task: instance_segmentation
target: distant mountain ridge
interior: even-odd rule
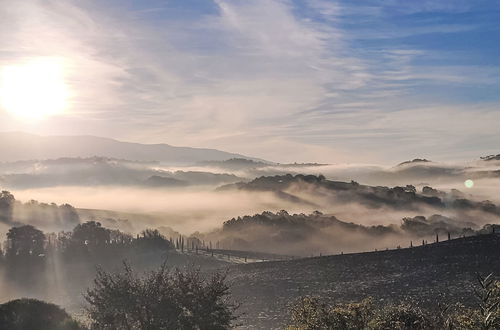
[[[165,144],[144,144],[118,141],[113,139],[93,136],[43,136],[19,132],[0,132],[0,162],[9,162],[39,159],[53,159],[65,157],[82,157],[86,158],[96,156],[130,160],[135,161],[156,161],[179,164],[190,164],[203,161],[222,161],[234,158],[241,158],[258,161],[259,159],[213,149],[184,147],[178,147]]]

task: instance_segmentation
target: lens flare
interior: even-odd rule
[[[469,179],[465,181],[464,184],[466,188],[473,188],[474,184],[474,181],[470,179]]]

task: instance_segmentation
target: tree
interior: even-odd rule
[[[10,301],[0,305],[0,329],[17,330],[35,329],[40,330],[82,330],[85,329],[74,320],[62,309],[56,305],[33,299],[28,299],[24,298]]]
[[[136,247],[142,250],[166,250],[173,249],[173,246],[170,241],[165,238],[157,229],[147,229],[142,231],[140,236],[138,236],[134,243]]]
[[[412,185],[407,185],[406,184],[405,191],[408,192],[415,194],[416,192],[416,187]]]
[[[101,223],[94,221],[89,221],[82,224],[78,224],[73,230],[72,239],[73,242],[79,245],[85,245],[91,248],[101,247],[107,243],[110,239],[110,231],[102,226]]]
[[[203,277],[199,270],[189,269],[183,272],[178,270],[169,271],[164,264],[157,270],[146,274],[142,277],[138,277],[126,263],[122,273],[108,273],[100,269],[94,281],[94,287],[87,290],[84,296],[88,304],[87,311],[91,324],[92,329],[128,329],[132,330],[193,329],[220,330],[230,329],[235,318],[234,313],[236,306],[226,299],[229,294],[229,288],[225,282],[225,274],[216,273],[210,277]]]
[[[78,214],[75,208],[72,206],[68,204],[64,204],[60,206],[59,207],[59,212],[61,221],[61,225],[63,225],[65,230],[68,230],[72,228],[80,223],[80,219]]]
[[[8,223],[12,222],[13,208],[15,202],[15,198],[10,192],[6,191],[1,191],[0,194],[0,222]]]
[[[44,286],[45,277],[39,275],[44,273],[46,264],[45,249],[45,236],[43,232],[30,225],[25,225],[18,227],[14,227],[9,230],[7,234],[7,238],[5,256],[5,260],[6,270],[5,274],[12,282],[9,284],[16,285],[20,285],[24,290],[28,290],[32,292]]]
[[[18,227],[14,227],[9,230],[7,234],[8,243],[6,251],[6,255],[8,258],[18,256],[42,256],[45,252],[44,246],[45,242],[45,236],[43,232],[30,225],[25,225]]]

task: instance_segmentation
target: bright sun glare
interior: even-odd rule
[[[62,61],[56,58],[37,58],[21,64],[6,66],[0,71],[1,78],[0,83],[0,98],[1,104],[4,109],[17,116],[27,118],[42,118],[47,116],[61,113],[66,109],[68,96],[68,88],[64,80],[64,69]]]

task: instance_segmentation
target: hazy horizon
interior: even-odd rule
[[[297,160],[293,160],[293,158],[289,161],[281,161],[273,159],[261,158],[252,154],[242,154],[237,150],[220,149],[195,145],[174,145],[166,141],[154,142],[143,142],[118,138],[104,135],[80,134],[42,134],[32,133],[25,131],[5,130],[7,131],[0,131],[0,133],[11,134],[30,135],[34,137],[50,137],[57,138],[72,137],[76,138],[78,137],[101,138],[129,144],[139,144],[147,146],[164,145],[172,147],[214,150],[220,151],[234,155],[225,159],[237,158],[241,158],[259,161],[259,160],[275,163],[281,163],[285,164],[290,163],[322,163],[311,159]],[[385,160],[366,162],[359,162],[346,160],[342,161],[337,161],[333,160],[327,164],[346,165],[369,165],[394,166],[400,163],[417,159],[424,159],[445,164],[449,164],[466,163],[478,161],[482,157],[500,154],[500,149],[491,149],[490,152],[482,153],[477,152],[470,157],[463,156],[459,158],[447,157],[426,158],[420,155],[415,155],[408,158],[395,159],[394,161]],[[103,154],[96,154],[94,155],[88,155],[88,157],[94,156],[99,157],[114,157]],[[122,158],[130,161],[141,160],[132,158]],[[203,160],[209,161],[214,160],[209,157]],[[63,157],[45,158],[44,159],[64,158]],[[35,160],[27,158],[22,160]],[[153,162],[155,159],[151,159]]]
[[[135,3],[121,2],[29,1],[4,3],[0,8],[0,18],[8,28],[1,31],[0,62],[2,78],[0,114],[0,131],[13,130],[46,135],[95,135],[142,143],[158,143],[220,149],[278,162],[396,163],[407,159],[462,160],[499,152],[497,142],[500,138],[499,86],[500,68],[496,54],[500,42],[495,23],[500,16],[500,10],[494,1],[481,1],[480,5],[461,1],[425,1],[409,4],[368,0],[353,4],[347,1],[301,0],[204,1],[192,0],[180,3],[151,0]]]

